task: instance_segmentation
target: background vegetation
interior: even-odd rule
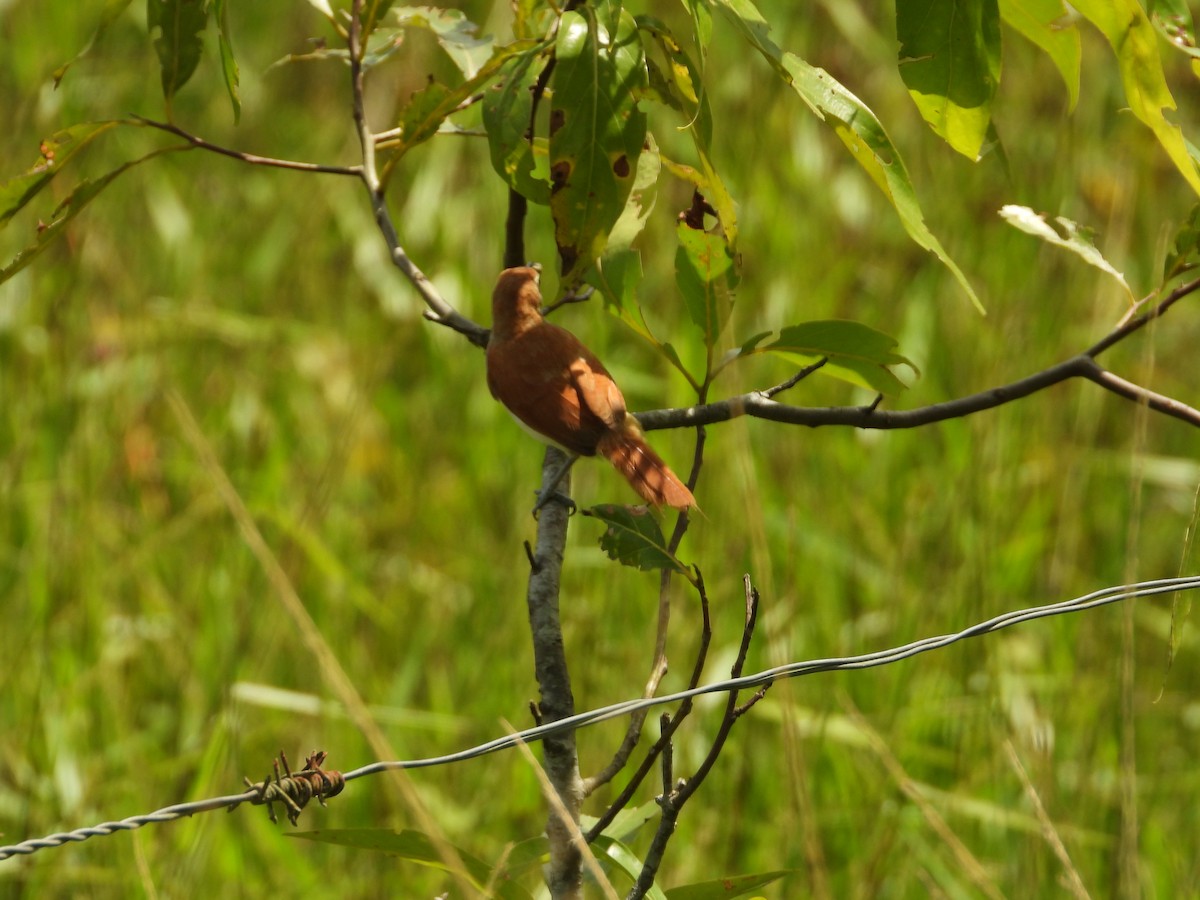
[[[199,152],[169,156],[123,176],[39,262],[0,288],[0,825],[5,843],[235,790],[279,752],[323,747],[342,770],[375,758],[328,694],[168,396],[188,408],[330,644],[402,758],[440,754],[524,725],[535,688],[523,601],[528,511],[542,453],[487,394],[481,357],[458,336],[422,322],[417,296],[391,267],[357,181],[258,169]],[[682,826],[661,877],[666,886],[753,870],[799,869],[768,896],[970,896],[982,890],[906,786],[914,786],[1003,895],[1053,895],[1062,872],[1006,749],[1011,743],[1088,889],[1096,895],[1184,896],[1200,891],[1195,638],[1187,629],[1169,668],[1170,602],[1161,600],[1037,623],[886,669],[779,684],[740,726]],[[973,164],[928,133],[896,70],[894,25],[873,5],[830,0],[805,6],[762,2],[778,43],[831,72],[879,113],[909,165],[930,225],[977,289],[990,314],[981,319],[944,267],[909,241],[885,202],[831,136],[731,33],[714,34],[707,83],[718,127],[713,153],[739,206],[744,270],[734,314],[737,335],[804,319],[852,317],[894,335],[922,372],[898,405],[920,406],[1006,382],[1074,354],[1108,331],[1128,305],[1110,279],[1000,221],[999,206],[1017,202],[1095,227],[1099,245],[1140,295],[1156,286],[1168,242],[1196,199],[1126,104],[1109,46],[1083,27],[1083,89],[1075,111],[1050,60],[1015,37],[1006,40],[995,124],[1006,151]],[[760,637],[748,667],[874,649],[952,630],[1009,609],[1198,568],[1185,542],[1200,479],[1196,430],[1075,382],[987,413],[909,432],[810,431],[742,419],[711,429],[701,507],[680,556],[705,568],[717,633],[708,681],[725,673],[740,635],[743,571],[751,572],[765,599]],[[445,876],[382,856],[297,841],[246,808],[0,863],[0,892],[13,896],[430,896],[449,887]],[[54,91],[49,73],[87,43],[102,4],[48,4],[0,2],[0,156],[6,178],[37,160],[39,141],[68,122],[162,112],[157,68],[136,3]],[[272,156],[347,164],[358,160],[344,67],[332,62],[270,67],[326,30],[305,4],[229,4],[242,75],[243,116],[235,126],[208,47],[198,83],[175,98],[174,118],[214,142]],[[501,256],[505,195],[481,139],[442,136],[410,153],[390,194],[407,249],[463,313],[483,322]],[[657,577],[613,566],[597,548],[597,523],[573,520],[563,587],[564,626],[581,709],[637,694],[652,655]],[[536,775],[517,753],[416,773],[412,783],[448,839],[491,861],[544,826]],[[560,313],[612,368],[634,410],[688,403],[684,382],[597,303]],[[1105,358],[1114,370],[1195,404],[1198,312],[1191,300]],[[673,219],[690,197],[662,193],[641,245],[647,271],[642,300],[663,335],[675,329]],[[361,782],[301,824],[314,828],[410,827],[392,783]],[[449,63],[417,32],[373,84],[376,119]],[[117,132],[93,146],[82,170],[94,176],[163,142],[151,134]],[[681,686],[696,638],[694,601],[680,590],[666,689]],[[579,465],[573,491],[585,503],[631,499],[607,465]],[[733,371],[723,393],[769,386],[792,373],[786,362],[761,358]],[[676,746],[676,771],[693,769],[720,714],[709,703]],[[1183,122],[1196,122],[1196,83],[1186,57],[1165,55]],[[869,401],[854,389],[814,378],[791,398],[807,405]],[[615,722],[581,734],[582,767],[601,766],[623,729]],[[30,241],[45,204],[0,232],[4,261]],[[549,216],[532,210],[530,255],[554,260]],[[507,29],[508,4],[462,4],[487,32]],[[689,434],[656,432],[653,442],[679,469],[690,456]]]

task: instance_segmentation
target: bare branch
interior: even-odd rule
[[[149,127],[173,134],[184,139],[195,147],[232,158],[248,164],[280,168],[304,172],[361,177],[362,171],[361,166],[336,166],[303,162],[266,157],[235,150],[212,143],[173,124],[155,121],[138,115],[131,115],[132,120]]]

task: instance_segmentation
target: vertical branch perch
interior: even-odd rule
[[[540,692],[539,710],[542,722],[549,723],[574,715],[575,710],[559,615],[559,587],[569,512],[564,505],[551,501],[541,510],[527,596],[527,602],[534,652],[535,672]],[[553,898],[575,898],[582,895],[582,857],[571,837],[572,827],[562,820],[562,813],[551,809],[546,828],[550,849],[550,861],[544,874]],[[543,743],[545,771],[566,812],[577,830],[583,796],[574,731],[546,737]],[[547,448],[543,464],[543,491],[553,490],[551,483],[566,457],[557,448]],[[565,492],[569,486],[569,474],[559,480],[559,489]]]

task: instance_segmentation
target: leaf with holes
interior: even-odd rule
[[[461,10],[424,6],[420,7],[398,7],[390,11],[390,16],[397,25],[404,27],[417,27],[427,29],[433,34],[444,51],[448,54],[465,78],[472,79],[492,56],[493,41],[491,37],[479,37],[479,27],[469,20]]]
[[[621,215],[632,191],[647,133],[646,115],[637,107],[648,80],[641,39],[633,17],[620,8],[611,17],[589,6],[563,15],[558,33],[549,129],[550,202],[564,283],[569,284],[603,252],[610,232]]]
[[[656,518],[644,507],[633,507],[611,504],[602,504],[583,511],[584,515],[597,518],[608,527],[600,539],[600,545],[610,558],[618,561],[622,564],[645,571],[667,569],[676,571],[690,578],[690,573],[685,565],[667,551],[667,543]]]
[[[700,70],[681,44],[663,23],[650,17],[638,17],[639,27],[657,43],[663,55],[666,65],[661,89],[667,92],[666,102],[681,111],[687,129],[692,136],[699,164],[698,179],[689,179],[698,187],[715,209],[723,231],[731,247],[736,246],[738,228],[736,210],[732,197],[712,162],[710,152],[712,129],[712,118]]]

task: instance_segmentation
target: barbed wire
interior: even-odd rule
[[[425,768],[462,762],[540,740],[563,731],[574,730],[656,706],[672,704],[689,698],[768,685],[775,681],[833,671],[859,670],[891,664],[971,638],[981,636],[1032,620],[1083,611],[1140,597],[1200,589],[1200,574],[1104,588],[1078,598],[1009,612],[953,633],[921,639],[904,645],[864,654],[795,662],[773,667],[751,675],[723,680],[662,696],[625,701],[578,714],[571,717],[513,733],[455,753],[420,759],[376,762],[340,775],[315,768],[307,767],[295,777],[314,772],[337,777],[338,784],[391,770]],[[243,803],[288,803],[278,795],[287,792],[292,774],[281,780],[277,770],[275,779],[253,784],[243,793],[172,805],[154,812],[0,847],[0,861],[71,843],[223,808],[231,811]],[[321,790],[313,790],[310,796],[322,799]]]

